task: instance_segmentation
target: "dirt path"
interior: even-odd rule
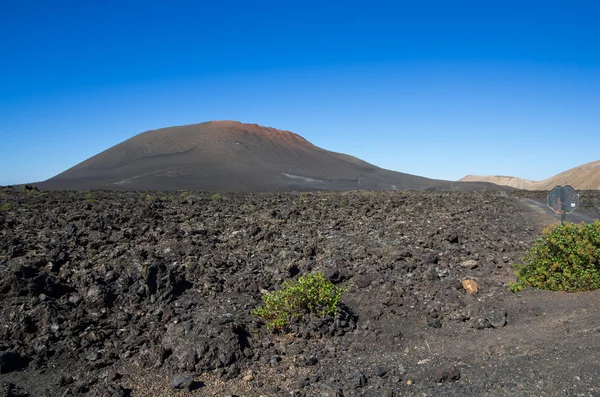
[[[545,203],[529,198],[519,198],[518,200],[526,210],[536,221],[542,228],[555,224],[560,223],[560,216],[552,211]],[[598,217],[592,214],[588,214],[580,210],[575,211],[566,215],[566,221],[572,223],[592,223],[598,219]]]

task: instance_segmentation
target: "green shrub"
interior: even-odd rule
[[[89,190],[83,197],[86,203],[93,203],[97,201],[94,198],[94,196],[91,191],[90,193]]]
[[[1,206],[0,205],[0,210],[1,212],[8,211],[12,210],[13,207],[12,204],[8,203],[6,203]]]
[[[140,193],[140,198],[145,201],[150,202],[151,202],[155,201],[155,197],[152,194],[148,193]]]
[[[217,200],[222,199],[222,194],[220,193],[216,193],[211,196],[212,201],[213,200]]]
[[[567,292],[586,291],[600,288],[600,221],[590,224],[568,224],[552,226],[544,230],[542,237],[538,239],[524,257],[525,265],[515,265],[517,282],[510,285],[511,291],[516,292],[530,286],[535,288]]]
[[[293,281],[289,280],[283,283],[282,288],[273,292],[264,294],[263,297],[264,305],[252,311],[253,314],[267,320],[267,329],[282,329],[286,328],[293,317],[300,317],[304,314],[310,312],[316,313],[322,316],[329,314],[335,314],[339,306],[344,289],[336,286],[330,281],[325,279],[322,273],[311,273],[300,277],[297,281]]]

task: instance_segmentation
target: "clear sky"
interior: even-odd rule
[[[600,157],[600,1],[508,1],[334,1],[288,0],[260,1],[121,1],[1,0],[0,11],[0,184],[24,183],[46,179],[144,130],[227,118],[290,130],[326,149],[351,154],[382,167],[429,177],[455,180],[467,174],[501,174],[539,180]]]

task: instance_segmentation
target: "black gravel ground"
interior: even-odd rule
[[[539,234],[539,222],[514,198],[495,192],[388,192],[217,194],[186,192],[173,193],[51,192],[0,187],[0,396],[90,396],[165,395],[332,396],[599,395],[600,311],[597,293],[568,294],[528,291],[515,295],[507,290],[514,277],[511,269]],[[278,288],[283,281],[319,270],[335,283],[347,288],[339,314],[323,318],[308,315],[294,323],[289,333],[272,334],[250,311],[261,303],[261,293]],[[584,202],[593,210],[600,202],[600,194],[586,191]],[[479,292],[469,295],[462,286],[465,279],[477,282]]]

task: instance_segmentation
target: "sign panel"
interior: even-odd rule
[[[575,210],[579,205],[579,194],[569,185],[565,185],[563,186],[556,186],[548,193],[547,200],[547,204],[554,212],[558,214],[562,214],[569,213]]]

